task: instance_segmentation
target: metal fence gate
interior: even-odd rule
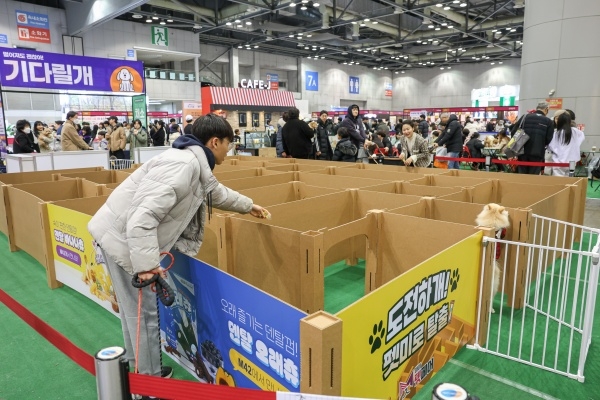
[[[483,243],[482,270],[477,315],[477,323],[475,344],[468,347],[570,377],[584,382],[584,367],[591,341],[591,333],[598,286],[600,240],[599,236],[600,230],[533,215],[529,243],[513,242],[485,237]],[[498,268],[499,291],[495,297],[491,281],[495,268]]]

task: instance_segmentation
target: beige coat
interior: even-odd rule
[[[125,131],[123,127],[119,126],[120,127],[113,128],[111,132],[106,134],[106,138],[108,142],[109,146],[109,150],[112,151],[124,150],[126,146],[126,138]]]
[[[220,184],[212,173],[204,151],[198,146],[192,146],[185,149],[168,149],[145,163],[118,186],[90,221],[88,225],[88,231],[108,256],[130,274],[147,271],[158,266],[160,252],[171,251],[172,248],[192,257],[198,253],[203,240],[207,203],[207,193],[212,199],[212,205],[221,210],[248,213],[252,208],[252,200]]]
[[[77,132],[75,125],[70,121],[66,121],[63,126],[61,133],[61,143],[62,151],[74,151],[89,150],[90,147]]]

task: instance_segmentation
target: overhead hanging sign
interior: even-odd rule
[[[349,79],[349,93],[352,94],[359,94],[359,89],[360,85],[359,81],[359,77],[350,76]]]
[[[143,62],[129,61],[61,54],[18,49],[0,51],[0,82],[2,86],[25,88],[114,92],[125,94],[144,93]]]
[[[318,91],[319,88],[318,73],[317,71],[305,71],[305,90],[308,91]]]
[[[391,97],[392,95],[392,83],[388,83],[390,82],[386,83],[385,82],[384,88],[385,92],[385,96],[387,97]]]
[[[279,83],[278,74],[272,73],[267,73],[266,75],[266,79],[270,84],[270,89],[273,90],[278,90],[279,88]]]
[[[49,20],[48,15],[29,12],[27,11],[16,10],[16,20],[19,40],[43,43],[51,43]]]

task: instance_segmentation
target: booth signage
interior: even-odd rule
[[[27,11],[16,10],[16,20],[19,40],[43,43],[51,43],[49,20],[48,15],[29,12]]]
[[[385,83],[384,87],[385,91],[385,96],[387,97],[391,97],[392,95],[392,84],[390,83]]]
[[[314,71],[305,71],[305,90],[308,91],[318,91],[319,89],[318,72]]]
[[[183,102],[182,111],[182,115],[187,116],[187,115],[191,115],[194,119],[198,118],[202,116],[202,104],[198,102],[189,102],[185,101]]]
[[[159,46],[168,47],[169,45],[168,34],[168,28],[164,27],[152,26],[151,28],[151,32],[152,44],[155,45]]]
[[[270,84],[270,89],[273,90],[277,90],[279,89],[279,85],[278,74],[272,73],[267,73],[266,75],[266,79]]]
[[[239,83],[239,87],[243,88],[258,89],[263,89],[268,90],[272,89],[271,85],[271,81],[267,80],[266,83],[262,80],[261,80],[242,79]]]
[[[174,253],[175,262],[168,274],[168,282],[175,292],[175,303],[170,307],[160,306],[160,328],[165,352],[203,382],[273,391],[299,392],[300,376],[300,321],[306,314],[232,276],[197,259]]]
[[[142,123],[142,125],[146,125],[146,117],[147,110],[146,99],[146,95],[132,96],[132,102],[133,120],[139,119]]]
[[[27,88],[113,92],[125,94],[144,93],[144,74],[142,62],[117,60],[110,59],[41,52],[19,49],[12,49],[0,51],[0,82],[3,86]]]
[[[546,101],[548,103],[549,107],[549,109],[554,110],[558,110],[563,108],[563,98],[547,98]]]
[[[349,79],[349,93],[352,94],[359,94],[359,77],[350,76]]]

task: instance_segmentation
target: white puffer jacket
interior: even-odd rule
[[[211,193],[213,206],[223,210],[244,213],[250,212],[253,204],[252,200],[220,184],[212,173],[206,155],[200,146],[192,146],[184,149],[170,149],[148,161],[118,186],[88,224],[88,229],[92,236],[105,252],[110,257],[127,272],[131,274],[149,271],[158,265],[160,252],[169,251],[173,248],[189,256],[196,256],[203,241],[207,194]]]

